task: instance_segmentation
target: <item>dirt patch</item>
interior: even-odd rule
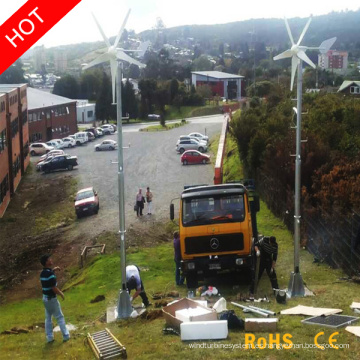
[[[163,314],[162,310],[154,310],[150,311],[146,311],[140,315],[140,318],[143,319],[151,321],[159,318],[163,316]]]

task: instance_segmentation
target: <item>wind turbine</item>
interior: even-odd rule
[[[296,134],[295,177],[295,195],[294,218],[294,270],[291,275],[288,287],[288,297],[305,296],[305,290],[299,266],[300,231],[301,219],[300,208],[301,200],[300,196],[301,186],[301,132],[302,110],[302,62],[305,62],[314,68],[317,66],[309,59],[305,52],[307,49],[318,50],[322,53],[327,53],[336,40],[336,37],[323,41],[319,47],[312,47],[302,46],[301,43],[308,29],[312,19],[311,15],[299,38],[297,43],[295,43],[287,20],[285,17],[285,24],[292,45],[291,48],[276,56],[272,59],[277,60],[291,57],[292,61],[291,84],[290,89],[292,90],[296,72],[298,68],[297,85],[297,109],[293,108],[297,116]]]
[[[110,61],[111,73],[112,85],[112,89],[113,103],[115,103],[115,90],[116,84],[117,62],[118,60],[127,62],[131,64],[134,64],[142,68],[146,66],[142,63],[126,54],[126,52],[134,52],[139,51],[142,55],[146,52],[149,42],[140,45],[141,48],[137,50],[127,50],[117,47],[121,38],[129,16],[132,9],[129,9],[113,45],[111,45],[109,40],[106,36],[102,28],[93,13],[91,13],[99,30],[108,48],[106,53],[100,55],[88,64],[82,68],[85,70],[89,68],[104,62]]]

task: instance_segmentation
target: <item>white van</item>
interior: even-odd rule
[[[86,132],[79,132],[74,134],[75,136],[76,145],[81,145],[87,142],[88,142],[88,136]]]

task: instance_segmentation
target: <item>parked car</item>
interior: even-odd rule
[[[76,136],[74,135],[69,135],[69,137],[75,140],[75,144],[76,142]]]
[[[92,132],[86,131],[88,138],[89,141],[91,141],[95,140],[95,136]]]
[[[42,171],[42,166],[43,166],[45,162],[49,161],[54,157],[57,155],[51,154],[45,159],[46,160],[40,161],[36,164],[36,171]],[[61,151],[63,150],[59,150],[57,151]]]
[[[62,139],[54,139],[51,141],[56,141],[54,142],[58,143],[58,149],[63,149],[64,147],[64,143]]]
[[[93,213],[97,214],[99,210],[99,198],[97,193],[91,186],[90,188],[86,188],[79,191],[78,192],[75,199],[75,211],[78,218],[80,218],[83,214],[88,213]]]
[[[118,131],[117,130],[117,125],[116,124],[112,124],[110,125],[114,128],[114,132]]]
[[[105,136],[105,134],[108,134],[109,135],[114,133],[115,131],[112,125],[108,124],[104,124],[106,125],[102,125],[101,128]]]
[[[181,135],[178,140],[177,143],[177,145],[180,141],[185,140],[194,140],[205,145],[207,145],[207,141],[201,140],[197,139],[199,138],[189,136],[187,135]]]
[[[78,165],[76,156],[72,156],[64,154],[65,155],[58,155],[52,158],[47,161],[45,161],[41,168],[46,173],[50,173],[48,172],[56,170],[65,169],[72,170],[74,166]]]
[[[94,127],[90,128],[85,131],[89,133],[89,132],[93,134],[95,137],[96,138],[100,136],[97,129]]]
[[[97,130],[99,137],[100,137],[104,135],[103,130],[99,127],[95,129]]]
[[[207,142],[208,142],[209,139],[208,136],[202,134],[197,132],[193,132],[188,135],[188,136],[197,138],[199,140],[203,140]]]
[[[117,147],[117,142],[113,140],[105,140],[100,143],[96,145],[95,146],[95,151],[110,150],[115,150]]]
[[[60,149],[60,145],[61,146],[57,141],[52,140],[50,141],[49,141],[46,143],[47,145],[52,147],[56,149]]]
[[[64,144],[64,148],[71,148],[76,146],[76,142],[75,139],[69,136],[70,137],[67,137],[62,139]]]
[[[29,149],[32,156],[38,155],[42,155],[47,153],[50,151],[55,149],[55,147],[47,145],[46,143],[35,143],[31,144]]]
[[[176,150],[181,154],[185,152],[187,150],[197,150],[201,152],[206,152],[207,150],[207,145],[202,143],[200,143],[196,140],[190,139],[192,140],[181,140],[176,146]]]
[[[148,120],[160,120],[161,118],[161,116],[157,114],[148,114]]]
[[[76,145],[81,145],[86,143],[87,141],[88,143],[88,136],[86,132],[79,132],[74,134],[75,136]]]
[[[55,149],[53,150],[52,150],[45,154],[41,156],[38,162],[38,163],[42,161],[44,161],[50,156],[60,155],[64,154],[64,151],[60,149]]]
[[[181,156],[181,161],[183,165],[192,164],[198,164],[203,163],[201,164],[206,164],[210,162],[210,156],[205,154],[202,154],[201,152],[194,150],[187,150],[189,151],[185,151]]]

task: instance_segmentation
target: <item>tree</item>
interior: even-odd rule
[[[79,85],[75,77],[74,77],[70,75],[65,75],[65,76],[58,80],[56,82],[54,86],[53,94],[65,97],[72,99],[78,99],[79,97]]]
[[[147,118],[147,115],[153,112],[153,107],[155,103],[155,93],[157,89],[157,84],[155,80],[153,79],[144,79],[139,81],[139,88],[141,97],[140,112],[140,117],[144,119]]]
[[[80,90],[79,97],[82,99],[87,99],[90,101],[96,101],[100,93],[101,86],[102,80],[103,75],[100,69],[90,69],[92,70],[88,70],[81,75],[80,80]]]
[[[133,87],[133,86],[129,80],[130,79],[127,79],[122,92],[122,108],[123,116],[126,116],[128,113],[130,118],[137,118],[138,114],[138,106],[137,101]]]
[[[137,65],[133,64],[130,64],[128,72],[128,77],[133,79],[137,79],[140,77],[141,71],[140,73],[140,69]]]
[[[208,59],[206,55],[203,55],[193,61],[193,70],[196,71],[211,71],[213,68],[213,63]]]
[[[103,123],[109,120],[111,116],[112,93],[111,86],[111,82],[109,78],[106,74],[107,73],[103,72],[102,82],[101,86],[101,90],[98,98],[96,102],[95,113],[96,113],[96,117],[98,120],[102,120]]]
[[[177,80],[176,79],[172,79],[170,83],[170,102],[173,103],[174,98],[178,95],[179,91],[179,84]]]
[[[0,84],[16,84],[25,83],[26,81],[24,77],[24,71],[22,68],[22,64],[23,66],[21,59],[18,59],[15,63],[10,66],[7,70],[1,74],[0,75]]]
[[[196,93],[204,99],[206,99],[211,98],[212,94],[212,91],[209,85],[203,85],[201,86],[197,86],[196,89]]]

